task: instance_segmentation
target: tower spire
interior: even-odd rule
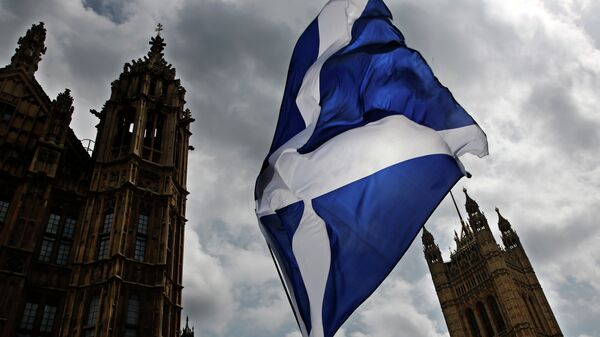
[[[470,217],[474,214],[479,212],[479,207],[476,201],[475,201],[468,195],[467,190],[466,188],[462,188],[465,195],[466,199],[465,207],[467,212]]]
[[[435,240],[433,236],[424,226],[423,228],[422,241],[424,247],[424,251],[428,264],[432,264],[443,262],[442,258],[441,253],[438,246],[436,245]]]
[[[45,43],[46,31],[43,21],[38,24],[34,24],[27,32],[25,36],[18,39],[18,46],[11,60],[10,66],[14,68],[23,68],[27,74],[33,76],[38,67],[39,62],[41,61],[41,57],[46,51]]]
[[[506,232],[512,230],[511,224],[510,223],[507,219],[502,216],[500,212],[498,207],[496,207],[495,210],[497,212],[498,216],[498,226],[501,232]]]
[[[189,326],[189,316],[186,316],[186,325],[182,332],[181,337],[194,337],[194,330],[193,326],[191,329]]]

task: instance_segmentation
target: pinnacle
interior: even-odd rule
[[[468,214],[470,215],[479,211],[479,207],[476,201],[475,201],[468,195],[467,190],[466,188],[463,188],[463,191],[465,195],[466,199],[465,207],[467,211]]]
[[[435,242],[433,235],[427,230],[425,226],[423,226],[422,243],[426,246],[434,244]]]
[[[510,230],[512,229],[511,226],[510,222],[502,216],[498,207],[496,207],[495,210],[497,212],[498,216],[498,226],[501,232],[505,232]]]

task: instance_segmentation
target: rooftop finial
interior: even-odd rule
[[[164,26],[160,23],[158,23],[156,28],[155,31],[156,31],[158,36],[160,36],[160,32],[164,30],[163,27]]]

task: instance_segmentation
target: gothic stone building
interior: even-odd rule
[[[92,110],[99,120],[95,145],[91,156],[69,127],[73,110],[69,89],[50,100],[34,76],[45,49],[46,31],[42,23],[32,26],[18,42],[18,47],[9,65],[0,69],[0,295],[0,336],[89,337],[153,336],[172,337],[179,335],[181,309],[182,271],[186,194],[186,176],[191,117],[190,111],[184,108],[184,89],[175,77],[175,70],[163,58],[164,40],[159,34],[151,39],[148,56],[124,65],[122,74],[112,84],[111,95],[100,112]]]
[[[517,234],[509,223],[497,209],[499,220],[498,225],[501,232],[504,247],[500,247],[495,241],[485,216],[480,210],[478,205],[464,190],[466,197],[466,210],[468,214],[468,226],[461,220],[462,228],[460,237],[455,231],[456,250],[450,254],[450,262],[444,262],[440,251],[431,233],[424,229],[422,237],[425,255],[448,328],[451,337],[490,337],[494,336],[519,337],[563,337],[562,333]]]

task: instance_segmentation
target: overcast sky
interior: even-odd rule
[[[72,126],[79,138],[95,138],[95,119],[88,109],[100,109],[109,96],[110,82],[118,77],[124,63],[146,54],[157,22],[165,26],[166,60],[173,64],[187,91],[188,106],[196,119],[191,143],[197,149],[190,153],[184,277],[184,315],[189,315],[198,337],[299,337],[294,320],[253,213],[253,184],[273,134],[289,60],[296,39],[324,4],[326,0],[0,0],[0,65],[8,64],[19,39],[34,22],[45,21],[47,30],[47,50],[36,76],[50,97],[70,87],[76,105]],[[491,154],[482,160],[467,155],[463,161],[474,178],[461,180],[454,190],[460,204],[465,204],[461,189],[464,185],[479,203],[497,235],[495,205],[509,219],[520,236],[565,336],[600,337],[600,223],[598,217],[600,202],[600,114],[600,0],[387,0],[396,24],[404,34],[408,45],[420,51],[439,78],[487,132]],[[337,337],[411,337],[449,336],[418,239],[385,283],[349,320]],[[449,199],[444,200],[427,224],[448,259],[453,230],[460,227]]]

